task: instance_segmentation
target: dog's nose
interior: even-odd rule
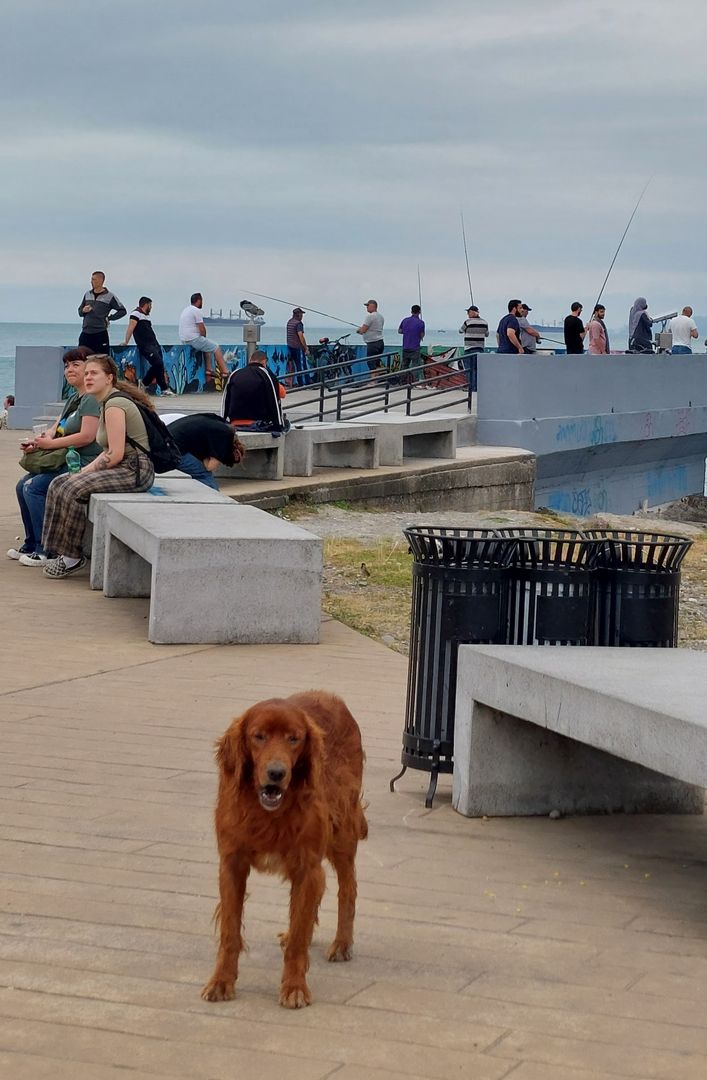
[[[278,762],[274,762],[267,766],[267,775],[269,780],[274,783],[278,783],[282,781],[286,774],[285,766]]]

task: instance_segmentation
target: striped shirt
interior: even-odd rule
[[[464,347],[466,351],[473,350],[481,351],[484,349],[485,339],[489,334],[489,330],[487,322],[479,317],[466,319],[458,331],[464,335]]]

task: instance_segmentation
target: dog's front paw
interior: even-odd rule
[[[308,987],[305,980],[300,983],[288,982],[283,982],[281,985],[279,1001],[280,1005],[286,1008],[295,1009],[301,1008],[311,1004],[312,998]]]
[[[282,932],[278,934],[278,938],[280,946],[284,953],[287,948],[289,937],[289,932]]]
[[[203,988],[201,992],[201,998],[207,1001],[216,1002],[233,1000],[236,996],[235,987],[235,980],[221,978],[214,976]]]
[[[326,955],[327,960],[331,962],[344,961],[350,961],[352,954],[352,943],[335,939],[329,948]]]

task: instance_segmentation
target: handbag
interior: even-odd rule
[[[55,449],[42,449],[29,452],[24,452],[19,462],[20,466],[30,474],[36,474],[60,470],[65,465],[67,449],[63,447]]]

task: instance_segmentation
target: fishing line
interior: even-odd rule
[[[466,237],[463,211],[460,211],[462,233],[465,258],[471,305],[474,305],[474,299],[470,271]]]
[[[632,212],[610,265],[598,296],[594,306],[596,308],[600,301],[605,287],[622,246],[635,215],[646,192],[654,176],[651,176],[646,183]]]
[[[421,283],[420,266],[418,263],[417,268],[418,292],[418,302],[421,309],[422,309],[422,302]]]
[[[358,328],[358,324],[340,318],[329,313],[306,307],[302,309],[306,312],[311,312],[344,324]],[[291,302],[265,294],[261,294],[249,289],[244,289],[243,291],[260,298],[268,299],[285,305],[293,308],[300,305],[296,305]]]

